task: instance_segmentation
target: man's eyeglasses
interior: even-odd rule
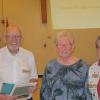
[[[6,38],[13,39],[13,38],[17,39],[21,39],[23,37],[20,35],[6,35]]]

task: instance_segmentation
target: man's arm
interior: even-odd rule
[[[32,52],[29,58],[29,62],[31,69],[31,74],[29,82],[31,83],[35,83],[34,87],[30,87],[29,89],[29,93],[32,93],[37,89],[38,85],[38,79],[37,68],[36,67],[34,55],[33,56]]]

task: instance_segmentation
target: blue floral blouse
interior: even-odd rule
[[[92,98],[89,92],[89,90],[87,86],[87,82],[88,68],[84,61],[82,61],[81,59],[79,60],[75,63],[72,65],[63,65],[57,62],[57,60],[53,60],[49,63],[47,64],[45,72],[43,78],[42,85],[40,93],[40,100],[92,100]]]

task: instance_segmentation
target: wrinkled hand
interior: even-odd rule
[[[17,98],[17,96],[12,96],[4,95],[0,95],[0,100],[16,100]]]
[[[38,85],[38,79],[34,78],[33,78],[28,81],[31,83],[36,83],[34,87],[29,87],[28,90],[29,94],[31,94],[37,89]]]
[[[29,87],[28,90],[29,94],[31,94],[37,89],[38,85],[36,82],[36,85],[33,87]]]
[[[16,100],[17,98],[17,96],[7,96],[7,99],[4,100]]]

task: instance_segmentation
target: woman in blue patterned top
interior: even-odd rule
[[[45,72],[43,76],[42,87],[41,86],[40,96],[40,100],[92,100],[92,98],[89,92],[88,86],[87,86],[88,68],[85,62],[82,60],[73,56],[72,57],[72,53],[74,48],[74,41],[72,37],[65,31],[61,31],[61,32],[57,34],[55,42],[56,46],[56,51],[58,55],[57,59],[55,59],[49,62],[46,67]]]

